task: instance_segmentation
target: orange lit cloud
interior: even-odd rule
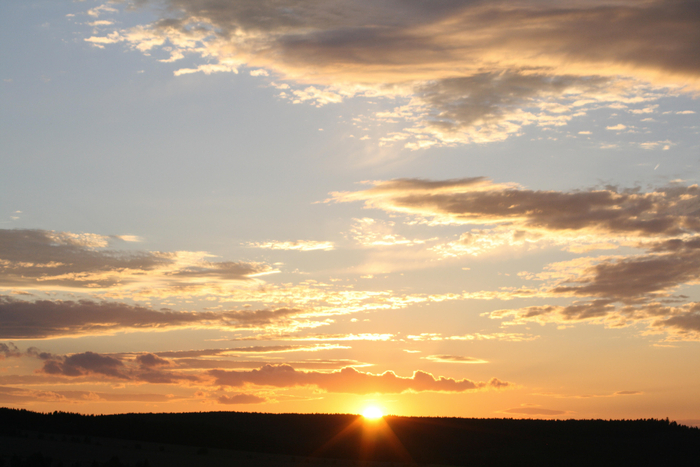
[[[463,392],[489,388],[498,389],[512,387],[514,383],[504,382],[494,378],[487,382],[475,382],[467,379],[459,380],[443,377],[436,378],[431,374],[420,371],[415,371],[412,377],[401,377],[390,371],[381,374],[363,373],[351,367],[329,373],[297,371],[289,365],[266,365],[259,369],[250,371],[235,371],[211,370],[208,374],[214,378],[217,385],[234,387],[251,386],[289,387],[313,386],[327,392],[361,394],[384,393],[421,392],[427,391],[438,392]]]

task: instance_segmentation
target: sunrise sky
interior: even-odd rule
[[[682,421],[700,420],[700,55],[700,2],[693,0],[136,0],[130,1],[4,0],[0,10],[0,406],[88,413],[214,411],[362,413],[369,405],[397,415],[538,418],[669,418]]]

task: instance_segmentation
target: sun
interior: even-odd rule
[[[365,409],[362,414],[364,418],[372,420],[376,420],[382,418],[383,414],[380,408],[374,406],[370,406]]]

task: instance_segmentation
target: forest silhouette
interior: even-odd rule
[[[576,420],[486,419],[386,416],[374,422],[351,414],[283,414],[224,412],[180,413],[136,413],[109,415],[85,415],[64,412],[42,413],[0,407],[0,437],[4,446],[0,455],[0,467],[47,467],[60,465],[71,467],[71,459],[60,459],[60,464],[50,461],[51,453],[42,451],[40,440],[48,436],[58,441],[77,443],[75,449],[94,439],[118,439],[132,442],[190,446],[199,454],[196,465],[209,465],[205,454],[213,449],[240,452],[286,456],[288,463],[353,461],[349,465],[378,462],[391,466],[423,464],[465,466],[644,465],[677,463],[696,466],[700,460],[700,430],[661,419],[621,420]],[[36,437],[37,448],[33,459],[12,453],[13,439],[19,440]],[[137,465],[160,466],[156,451]],[[94,462],[81,467],[122,466],[119,460],[111,459],[111,464]],[[240,456],[230,465],[245,465]]]

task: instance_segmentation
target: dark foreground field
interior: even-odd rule
[[[0,408],[0,467],[92,467],[269,466],[289,467],[293,465],[349,467],[354,466],[399,467],[418,464],[469,466],[700,465],[700,430],[664,420],[571,420],[567,421],[409,417],[388,416],[379,421],[369,422],[355,415],[339,414],[272,414],[223,412],[168,414],[130,414],[89,416],[59,412],[47,414]]]

